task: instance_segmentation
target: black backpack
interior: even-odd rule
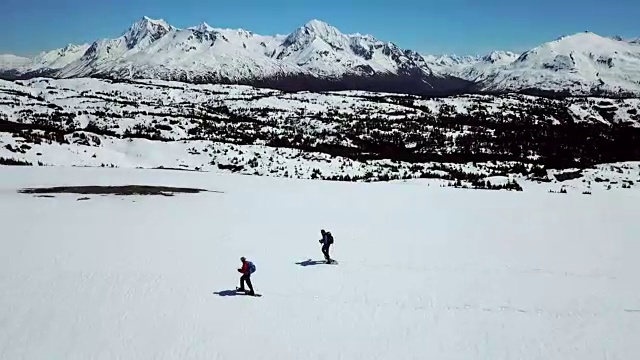
[[[334,243],[334,239],[331,233],[332,232],[328,232],[326,233],[327,237],[327,240],[328,244],[332,244]]]

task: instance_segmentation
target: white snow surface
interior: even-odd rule
[[[5,359],[151,359],[233,359],[239,357],[261,359],[535,359],[628,360],[640,354],[640,295],[637,285],[639,243],[635,232],[640,204],[638,191],[591,196],[473,191],[425,186],[420,182],[363,184],[323,182],[155,170],[28,167],[0,167],[0,216],[3,220],[0,241],[0,358]],[[130,197],[92,196],[86,201],[76,201],[82,195],[56,195],[52,199],[17,193],[18,189],[35,186],[137,184],[199,187],[223,193],[179,194],[173,197]],[[240,255],[254,261],[258,270],[251,278],[260,298],[216,295],[237,287]],[[336,239],[331,254],[340,264],[301,266],[295,263],[322,259],[318,242],[321,227],[331,231]]]

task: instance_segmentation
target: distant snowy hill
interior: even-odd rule
[[[455,69],[470,65],[475,63],[480,60],[480,56],[468,56],[446,55],[422,55],[423,59],[427,62],[428,66],[440,73],[454,73]]]
[[[82,57],[89,48],[89,44],[77,45],[69,44],[63,48],[43,53],[34,58],[31,64],[31,69],[60,69],[76,61]]]
[[[474,82],[485,73],[512,63],[520,56],[512,52],[502,51],[494,51],[489,54],[482,56],[467,56],[445,55],[436,56],[432,55],[422,55],[429,66],[441,74],[446,74],[462,78]]]
[[[11,79],[27,72],[32,63],[31,59],[10,54],[0,54],[0,78]]]
[[[98,40],[90,44],[74,45],[43,53],[32,59],[0,54],[0,77],[11,79],[45,76],[64,78],[95,77],[118,79],[153,79],[203,83],[240,84],[296,91],[301,90],[315,91],[360,90],[431,95],[444,95],[480,91],[497,92],[542,91],[569,93],[576,95],[600,94],[605,95],[640,94],[640,40],[604,37],[591,33],[582,33],[563,37],[520,54],[503,51],[495,51],[485,56],[423,55],[368,35],[342,33],[337,28],[318,20],[313,20],[286,35],[270,36],[259,35],[243,29],[219,29],[205,23],[183,29],[176,28],[164,21],[143,17],[117,38]]]
[[[586,32],[570,36],[563,37],[530,50],[521,55],[516,61],[504,67],[498,67],[484,74],[482,81],[486,88],[492,90],[512,90],[537,89],[555,91],[566,91],[576,94],[590,94],[599,92],[610,93],[620,93],[627,92],[640,93],[640,47],[627,42],[599,36],[593,33]]]
[[[614,38],[603,37],[593,33],[586,32],[560,38],[532,49],[520,55],[507,52],[494,52],[484,57],[468,59],[425,57],[432,66],[437,67],[439,71],[477,83],[479,89],[486,91],[535,91],[564,92],[576,95],[609,94],[640,94],[640,47],[637,40],[625,40]]]
[[[3,69],[20,69],[29,66],[31,62],[31,59],[10,54],[0,54],[0,63]]]

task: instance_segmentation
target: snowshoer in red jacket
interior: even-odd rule
[[[243,274],[240,278],[240,287],[236,289],[239,291],[245,292],[249,295],[255,295],[255,293],[251,281],[250,277],[253,272],[255,272],[255,265],[250,261],[246,260],[245,256],[240,258],[242,263],[242,267],[237,271]],[[248,293],[246,292],[244,284],[246,283],[249,289]]]

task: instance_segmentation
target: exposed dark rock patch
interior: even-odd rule
[[[28,188],[19,190],[20,193],[31,194],[60,194],[64,193],[90,195],[90,194],[99,195],[155,195],[172,196],[177,193],[190,193],[211,192],[204,189],[161,186],[135,185],[127,185],[123,186],[69,186],[42,188]]]

